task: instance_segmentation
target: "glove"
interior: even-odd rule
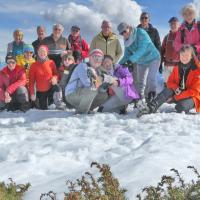
[[[103,81],[104,83],[108,83],[112,85],[114,81],[118,80],[116,79],[118,78],[108,75],[104,74]]]
[[[163,71],[163,67],[162,62],[159,67],[159,72],[161,75]]]
[[[183,91],[179,88],[178,87],[175,91],[175,94],[178,95]]]
[[[133,72],[133,68],[135,67],[136,63],[133,63],[129,60],[127,60],[123,65],[124,67],[128,67],[129,71],[129,72]]]
[[[34,101],[32,102],[36,101],[36,96],[35,95],[31,95],[31,101]]]

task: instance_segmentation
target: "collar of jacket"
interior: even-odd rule
[[[189,66],[190,70],[192,70],[193,71],[197,69],[200,69],[200,61],[196,60],[194,60],[190,62],[191,64],[190,68]],[[178,67],[181,67],[181,62],[179,62],[178,65]]]
[[[64,37],[62,35],[56,40],[55,41],[52,33],[50,36],[52,39],[52,40],[56,42],[57,41],[58,41]]]
[[[108,40],[112,40],[116,39],[116,37],[115,33],[111,32],[108,37]],[[105,39],[102,32],[101,31],[98,35],[99,38],[103,40],[105,40]]]
[[[137,28],[133,28],[135,29],[132,29],[130,35],[128,39],[124,40],[124,46],[127,47],[128,47],[136,40]]]
[[[140,24],[136,27],[141,28],[142,28],[146,30],[154,29],[153,25],[149,23],[147,28],[145,28],[141,25],[143,24]]]
[[[180,28],[181,30],[186,29],[187,29],[187,24],[189,24],[185,21],[181,24]],[[193,30],[194,29],[196,24],[196,20],[194,19],[192,23],[192,27],[191,30]]]

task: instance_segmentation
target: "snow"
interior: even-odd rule
[[[58,200],[63,200],[63,193],[67,192],[66,179],[74,180],[79,177],[86,171],[90,170],[90,163],[93,161],[109,164],[115,176],[119,179],[122,186],[128,189],[127,195],[130,200],[134,200],[137,193],[141,192],[142,188],[148,185],[157,183],[163,174],[170,174],[170,168],[176,168],[184,174],[187,179],[193,178],[192,173],[186,167],[189,165],[193,165],[200,169],[200,136],[199,132],[200,126],[200,118],[198,114],[187,115],[170,112],[174,110],[174,105],[164,104],[160,110],[160,113],[142,116],[139,120],[136,117],[137,111],[133,111],[133,107],[129,105],[129,111],[127,115],[109,114],[75,115],[73,111],[58,111],[54,110],[42,111],[33,109],[25,113],[0,112],[0,181],[7,181],[10,177],[18,183],[23,183],[30,182],[32,186],[25,196],[25,200],[39,199],[40,194],[52,190],[58,194]]]

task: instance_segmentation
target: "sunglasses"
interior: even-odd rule
[[[124,30],[124,31],[119,34],[121,35],[123,35],[128,32],[126,31],[128,30]]]
[[[95,55],[91,56],[94,57],[92,58],[98,62],[102,62],[103,58],[103,57]]]
[[[141,17],[141,19],[148,19],[148,17]]]
[[[79,32],[79,29],[72,29],[72,32]]]
[[[17,62],[15,61],[7,61],[7,64],[15,64]]]

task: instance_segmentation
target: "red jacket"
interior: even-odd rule
[[[181,30],[184,30],[184,44],[188,44],[193,45],[196,47],[198,54],[200,54],[200,34],[198,28],[197,22],[194,22],[193,25],[192,29],[189,31],[184,22],[180,27],[179,30],[175,39],[175,43],[174,43],[176,51],[177,51],[178,53],[181,48],[183,44],[181,40]]]
[[[16,65],[15,69],[12,71],[11,72],[7,66],[3,68],[0,72],[0,100],[3,101],[5,100],[5,96],[4,94],[6,90],[11,96],[20,86],[25,86],[26,84],[26,75],[24,69],[23,70],[20,66]]]
[[[52,84],[51,85],[51,80],[54,76],[58,79],[58,75],[57,71],[56,66],[53,60],[48,60],[43,63],[37,61],[32,64],[30,68],[29,81],[30,87],[29,85],[30,95],[34,95],[34,86],[36,82],[36,90],[40,92],[44,92],[49,90],[51,88]]]
[[[89,51],[89,46],[86,41],[85,39],[81,38],[81,36],[78,37],[74,39],[72,36],[73,35],[69,35],[68,39],[71,46],[71,48],[73,51],[77,51],[81,52],[82,58],[84,59],[88,57]]]
[[[195,104],[196,111],[199,112],[200,112],[200,63],[196,63],[196,66],[192,66],[192,67],[187,77],[186,84],[186,90],[182,91],[179,95],[176,95],[174,96],[175,100],[179,101],[179,100],[188,98],[192,97],[193,100]],[[178,87],[179,89],[179,84],[180,80],[178,66],[175,66],[167,82],[167,87],[171,89],[176,90]]]
[[[164,65],[167,66],[173,66],[178,64],[179,60],[179,53],[175,50],[174,46],[174,42],[177,34],[177,32],[174,32],[170,31],[164,38],[162,44],[161,50],[162,62],[164,62]]]

